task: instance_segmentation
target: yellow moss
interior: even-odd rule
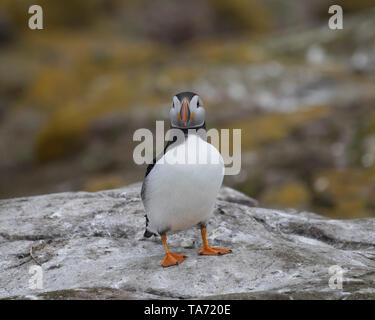
[[[112,74],[96,78],[88,89],[86,97],[88,101],[85,113],[89,112],[89,116],[95,117],[102,114],[107,111],[111,111],[115,109],[128,106],[134,99],[137,95],[138,90],[137,86],[138,82],[136,78],[131,79],[121,74]]]
[[[57,31],[52,31],[47,33],[34,33],[24,39],[30,55],[36,62],[34,78],[24,97],[25,104],[38,108],[50,114],[60,109],[65,110],[67,105],[72,104],[79,109],[86,105],[90,105],[89,111],[85,108],[85,112],[97,112],[102,113],[104,109],[109,111],[115,108],[126,106],[133,102],[133,97],[138,96],[136,103],[141,103],[156,91],[150,90],[155,85],[156,73],[150,73],[150,66],[164,58],[165,49],[156,44],[140,41],[130,41],[114,36],[98,33],[95,38],[90,33],[80,32],[69,34]],[[179,74],[177,69],[172,72],[172,78],[180,78],[187,77],[191,79],[194,75],[195,71],[189,69],[183,74]],[[54,58],[46,62],[40,60],[40,52],[44,52],[46,56],[50,55]],[[52,119],[60,116],[59,113],[52,115]]]
[[[13,23],[20,31],[24,31],[29,7],[35,4],[39,5],[43,8],[44,14],[44,24],[48,26],[48,31],[56,27],[69,27],[86,26],[92,22],[95,22],[98,17],[98,13],[101,10],[100,1],[87,0],[75,1],[45,0],[40,0],[36,1],[30,0],[1,0],[0,9],[3,9],[10,14]]]
[[[338,219],[354,219],[363,218],[374,217],[374,211],[366,208],[364,204],[361,200],[356,201],[353,200],[349,201],[343,201],[338,204],[334,209],[322,209],[318,213],[331,218]]]
[[[126,184],[125,180],[119,175],[113,174],[108,174],[104,175],[99,175],[89,178],[85,183],[83,188],[85,191],[94,192],[102,190],[111,189],[122,187]]]
[[[368,119],[365,126],[365,130],[364,134],[367,135],[374,135],[375,133],[375,112],[372,113],[368,115]]]
[[[259,51],[260,50],[247,41],[248,42],[234,41],[228,41],[224,42],[222,41],[206,40],[193,43],[187,49],[197,60],[206,62],[215,63],[248,63],[262,60],[265,58],[264,53]]]
[[[346,218],[375,216],[374,197],[373,190],[375,190],[375,168],[367,168],[363,169],[357,168],[347,168],[341,170],[333,169],[320,172],[317,176],[327,179],[327,187],[324,191],[325,196],[329,198],[333,203],[335,207],[322,211],[329,216],[339,218]]]
[[[261,2],[257,0],[208,0],[212,7],[216,12],[220,16],[225,20],[231,20],[231,23],[239,28],[255,32],[265,32],[269,31],[272,25],[272,19],[271,14]]]
[[[367,210],[366,210],[365,206],[366,204],[364,200],[364,199],[359,198],[361,199],[342,199],[338,204],[336,210],[335,210],[337,214],[339,214],[341,218],[352,218],[354,214],[356,218],[360,218],[368,216]]]
[[[42,162],[52,160],[67,155],[82,146],[86,139],[85,133],[89,123],[87,118],[79,114],[73,105],[67,105],[63,112],[57,112],[51,118],[46,126],[42,128],[35,142],[35,155],[37,160]]]
[[[281,113],[263,114],[248,121],[244,122],[238,122],[221,127],[226,128],[235,128],[242,129],[242,147],[245,149],[254,149],[264,144],[273,143],[286,138],[291,131],[299,127],[306,125],[306,123],[312,120],[326,116],[329,110],[328,106],[317,106],[306,109],[304,109],[291,113]]]
[[[166,56],[170,55],[169,48],[161,46],[155,43],[147,42],[137,42],[111,41],[109,45],[109,51],[111,52],[114,66],[118,65],[133,66],[131,67],[143,66],[156,63],[163,60]]]
[[[59,58],[63,57],[71,63],[75,64],[75,67],[79,67],[81,63],[87,62],[102,67],[117,67],[122,66],[133,67],[156,63],[165,58],[165,56],[171,53],[169,48],[153,42],[142,40],[135,40],[125,39],[120,36],[106,32],[95,30],[95,36],[93,36],[93,32],[81,30],[79,32],[69,33],[57,30],[52,30],[47,33],[33,33],[25,35],[23,40],[25,44],[31,52],[40,55],[40,52],[52,52]]]
[[[31,102],[36,107],[47,112],[53,111],[56,106],[57,105],[61,104],[61,101],[66,101],[79,95],[81,91],[80,90],[81,85],[79,80],[75,74],[69,70],[62,68],[52,67],[48,67],[40,71],[29,88],[26,96],[26,100]]]
[[[140,95],[139,90],[139,79],[135,78],[127,77],[121,74],[112,74],[98,78],[87,88],[87,92],[79,97],[80,99],[69,101],[60,100],[60,104],[51,113],[45,126],[37,137],[35,149],[36,153],[36,158],[40,161],[47,161],[55,159],[68,154],[82,144],[86,139],[87,130],[93,122],[104,115],[116,110],[126,108],[136,101]]]
[[[163,72],[161,74],[162,77],[165,76],[172,82],[170,83],[189,82],[195,80],[198,76],[201,71],[200,67],[194,66],[175,66],[169,68]]]
[[[324,171],[319,174],[319,176],[324,176],[328,180],[328,184],[326,192],[336,198],[357,198],[362,196],[366,194],[366,189],[375,184],[375,170],[371,168],[365,169],[348,168],[344,170],[336,170]]]
[[[285,208],[297,208],[301,209],[307,207],[311,200],[310,193],[308,189],[302,184],[298,182],[289,182],[265,192],[261,199],[261,203],[271,206]]]

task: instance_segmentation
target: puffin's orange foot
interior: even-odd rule
[[[198,254],[201,255],[222,255],[227,254],[232,252],[233,251],[228,249],[222,248],[217,248],[211,247],[207,246],[209,247],[204,247],[200,250],[199,250]]]
[[[168,267],[172,266],[177,265],[183,262],[186,256],[185,255],[170,253],[171,252],[167,253],[161,264],[164,267]]]

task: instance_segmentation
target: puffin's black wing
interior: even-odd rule
[[[173,140],[167,142],[167,143],[164,149],[162,154],[160,154],[156,157],[154,157],[153,162],[150,164],[148,166],[146,170],[145,179],[151,171],[155,165],[158,159],[162,157],[165,154],[168,147],[175,142],[176,142],[177,138],[175,135],[173,138]]]

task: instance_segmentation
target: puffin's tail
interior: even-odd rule
[[[157,235],[156,234],[148,230],[147,227],[149,223],[149,219],[148,219],[147,215],[145,215],[146,221],[146,231],[145,229],[144,237],[149,238],[153,235]]]
[[[155,234],[146,229],[144,233],[144,237],[149,238],[153,235],[155,235]]]

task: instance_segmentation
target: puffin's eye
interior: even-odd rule
[[[199,102],[199,98],[197,102],[197,107],[200,107],[201,105],[200,100]]]

